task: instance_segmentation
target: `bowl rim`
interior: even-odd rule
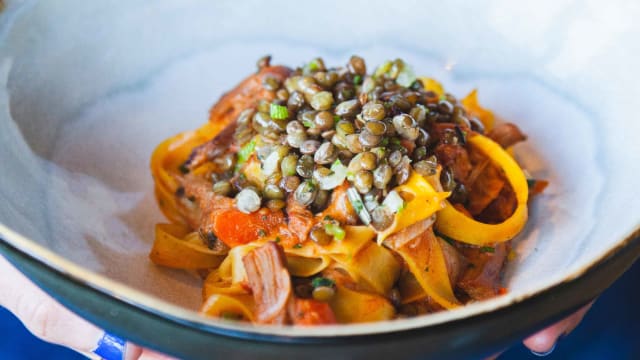
[[[104,295],[118,299],[122,303],[142,309],[149,313],[166,318],[181,324],[203,329],[208,332],[243,338],[290,342],[294,339],[299,339],[304,342],[319,338],[344,338],[377,335],[407,331],[419,328],[427,328],[479,316],[531,300],[543,298],[563,286],[581,278],[586,272],[595,271],[607,260],[615,259],[624,253],[624,249],[638,243],[637,249],[629,266],[640,256],[640,225],[636,225],[635,229],[594,261],[563,277],[562,281],[516,297],[508,293],[501,296],[448,311],[405,319],[358,324],[347,324],[305,328],[286,326],[239,324],[202,316],[196,312],[177,305],[90,270],[73,262],[12,230],[0,222],[0,242],[43,265],[49,271],[54,272]],[[594,297],[610,285],[606,285]]]
[[[104,329],[138,344],[181,358],[210,358],[212,351],[234,357],[245,355],[254,358],[268,358],[277,359],[304,356],[309,359],[324,359],[337,353],[347,356],[370,359],[372,354],[387,354],[400,358],[432,356],[443,358],[477,357],[480,353],[487,356],[501,350],[537,330],[557,321],[591,301],[607,288],[635,262],[640,253],[640,226],[615,249],[608,253],[581,276],[564,282],[517,303],[491,312],[420,328],[364,336],[354,335],[334,337],[302,337],[294,338],[229,331],[212,326],[201,325],[141,308],[98,290],[81,280],[71,278],[67,274],[51,268],[32,255],[24,252],[0,237],[0,253],[46,291],[68,308]]]

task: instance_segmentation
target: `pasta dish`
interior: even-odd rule
[[[442,311],[500,295],[507,291],[500,283],[506,262],[513,256],[509,242],[522,231],[527,221],[529,198],[545,189],[546,181],[531,179],[513,158],[512,147],[526,138],[515,124],[495,122],[493,113],[479,104],[476,90],[460,100],[445,91],[435,79],[416,76],[410,66],[401,60],[386,61],[369,73],[364,59],[353,55],[344,67],[328,67],[320,57],[297,68],[271,65],[269,56],[259,60],[258,70],[220,98],[210,111],[209,121],[198,129],[181,133],[162,142],[152,154],[151,165],[158,205],[170,223],[157,224],[150,258],[157,265],[194,271],[203,279],[203,314],[230,320],[267,324],[306,326],[388,320]]]

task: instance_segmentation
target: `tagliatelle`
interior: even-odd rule
[[[443,307],[449,309],[459,306],[460,302],[455,297],[448,275],[445,258],[440,245],[436,237],[431,230],[425,232],[420,236],[404,243],[392,243],[388,245],[397,251],[405,261],[409,269],[426,294]]]
[[[224,318],[230,316],[230,320],[239,320],[238,315],[249,321],[254,321],[253,299],[250,295],[240,296],[232,296],[219,294],[215,294],[208,297],[201,308],[201,312],[209,316],[220,317]]]
[[[395,310],[392,304],[384,297],[380,295],[353,290],[341,285],[336,285],[336,294],[329,302],[339,323],[356,323],[377,321],[390,320],[395,316]]]
[[[395,215],[392,225],[378,234],[377,240],[380,245],[388,236],[420,221],[428,218],[446,206],[443,201],[451,194],[448,192],[438,192],[433,187],[422,175],[414,172],[410,177],[406,183],[395,188],[395,191],[402,195],[403,193],[412,197],[406,204],[404,208]]]
[[[150,257],[153,262],[157,264],[169,267],[181,269],[200,269],[217,267],[223,261],[224,257],[203,245],[198,234],[193,232],[187,227],[177,224],[156,224],[156,238],[152,249],[150,253]]]
[[[482,133],[496,127],[489,137],[510,140],[507,148],[526,137],[512,124],[508,129],[494,124],[494,114],[480,106],[475,89],[459,103],[436,79],[415,76],[410,66],[399,59],[386,62],[368,76],[364,60],[354,55],[346,68],[327,68],[319,58],[297,70],[266,64],[220,98],[210,111],[209,122],[198,129],[181,133],[161,142],[152,154],[150,166],[160,210],[173,224],[158,224],[150,258],[157,265],[197,271],[203,278],[201,314],[263,324],[288,324],[299,326],[376,321],[452,309],[469,300],[479,300],[499,294],[497,287],[504,264],[505,243],[521,231],[527,219],[528,188],[522,171],[510,154]]]
[[[485,128],[485,131],[489,131],[493,129],[495,121],[495,117],[491,111],[481,106],[478,99],[478,93],[477,89],[473,89],[466,97],[461,100],[462,104],[468,112],[477,117],[483,124]]]
[[[445,207],[438,214],[435,226],[438,231],[458,241],[479,246],[510,240],[518,234],[526,224],[528,213],[527,207],[528,193],[528,187],[526,179],[522,170],[511,156],[495,142],[481,135],[474,135],[467,140],[469,144],[477,149],[489,158],[495,166],[502,170],[516,197],[517,207],[511,216],[499,224],[487,224],[476,220],[460,211],[448,202]]]

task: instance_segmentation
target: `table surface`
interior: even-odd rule
[[[545,359],[579,359],[583,360],[618,359],[640,359],[640,342],[637,335],[640,331],[640,311],[636,306],[640,301],[640,287],[637,286],[636,279],[640,278],[640,262],[638,262],[601,296],[580,326],[568,337],[561,340],[552,354]],[[0,359],[84,359],[81,355],[64,348],[46,343],[32,336],[13,315],[1,307],[0,310]],[[500,357],[501,360],[520,359],[536,359],[522,344],[513,344],[513,346]]]

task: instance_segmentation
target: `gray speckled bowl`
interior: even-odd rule
[[[625,3],[603,7],[595,2],[539,2],[528,4],[499,1],[460,3],[392,1],[300,3],[247,1],[239,2],[81,2],[8,1],[0,23],[0,250],[19,268],[67,306],[104,327],[133,340],[182,357],[207,358],[215,354],[225,358],[301,356],[308,358],[413,357],[422,355],[459,356],[488,353],[584,304],[609,286],[639,255],[640,193],[637,189],[640,167],[639,122],[637,118],[639,46],[638,5]],[[163,220],[154,203],[147,161],[155,145],[171,134],[196,127],[207,119],[207,110],[217,97],[254,69],[255,60],[266,53],[272,54],[276,63],[298,65],[319,54],[330,64],[344,63],[353,52],[363,55],[371,66],[388,58],[403,57],[419,73],[439,78],[451,92],[459,96],[479,87],[481,101],[503,118],[521,125],[530,140],[517,148],[516,156],[533,176],[551,180],[549,189],[532,203],[530,223],[515,243],[516,259],[509,264],[506,278],[509,294],[444,313],[393,322],[302,329],[247,326],[203,318],[193,311],[201,301],[199,280],[182,273],[154,267],[147,259],[155,222]]]

